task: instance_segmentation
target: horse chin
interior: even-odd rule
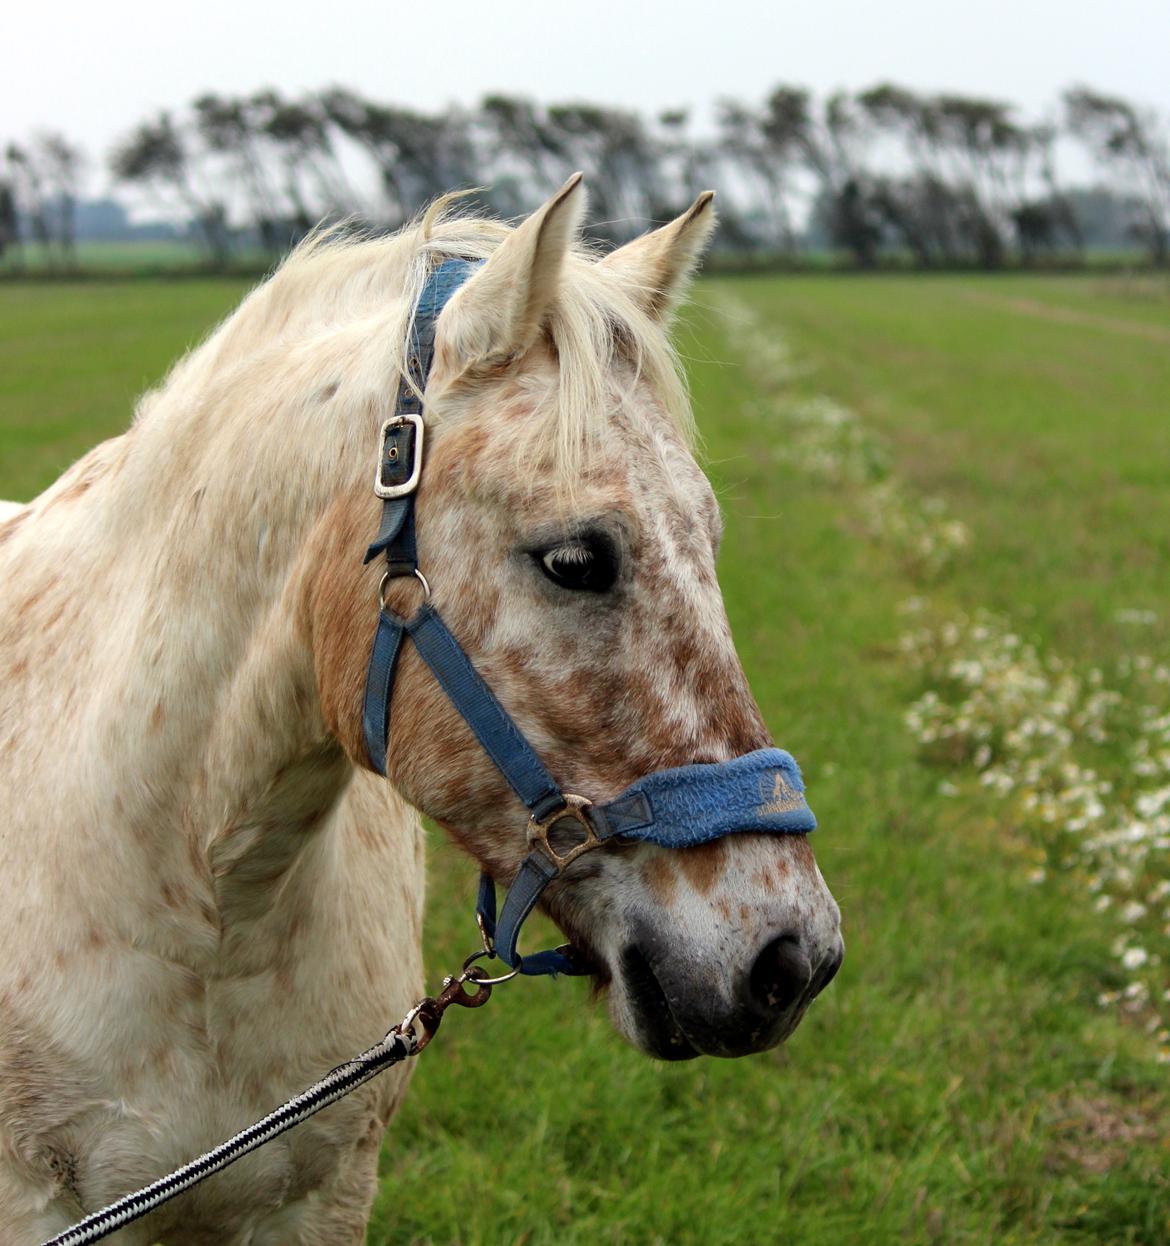
[[[676,1020],[666,995],[650,963],[636,945],[630,944],[623,953],[621,960],[621,975],[627,998],[634,1016],[634,1031],[630,1039],[645,1053],[662,1060],[677,1061],[692,1059],[702,1054],[689,1040]]]
[[[573,958],[589,973],[594,1001],[611,992],[611,1011],[618,1033],[644,1054],[667,1062],[693,1059],[704,1053],[691,1043],[676,1020],[664,991],[651,965],[635,944],[630,944],[621,955],[617,968],[575,929],[572,934]],[[621,1004],[613,1005],[614,989]]]

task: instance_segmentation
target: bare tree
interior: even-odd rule
[[[242,188],[262,249],[271,255],[279,249],[279,219],[282,215],[278,192],[270,179],[260,140],[261,134],[254,110],[248,101],[208,93],[197,98],[192,105],[195,131],[207,151],[223,160],[230,178]]]
[[[19,264],[21,253],[21,239],[16,197],[15,191],[11,182],[7,180],[0,180],[0,263],[10,253],[15,253]]]
[[[1140,110],[1121,98],[1104,95],[1079,85],[1067,91],[1064,96],[1066,123],[1070,132],[1084,143],[1098,161],[1123,179],[1124,189],[1139,199],[1145,217],[1137,232],[1145,238],[1155,265],[1164,266],[1170,261],[1170,151],[1164,129],[1154,113]]]
[[[13,188],[18,209],[28,223],[32,237],[44,250],[47,257],[52,255],[52,236],[45,180],[39,164],[28,149],[17,143],[10,143],[5,150],[5,160],[10,184]]]
[[[50,231],[56,241],[66,266],[74,266],[76,262],[76,209],[85,163],[83,152],[60,132],[40,134],[33,142],[33,160],[40,167],[42,180],[48,194],[51,217]]]
[[[359,199],[344,170],[331,135],[329,122],[319,101],[310,98],[299,102],[284,101],[275,90],[266,90],[253,95],[250,105],[257,123],[274,154],[281,172],[283,193],[290,208],[295,232],[304,235],[321,216],[342,216],[359,208]]]
[[[187,211],[201,234],[213,263],[220,268],[226,265],[229,251],[227,212],[223,200],[198,188],[194,162],[196,157],[189,142],[164,110],[153,120],[141,124],[113,153],[110,160],[112,170],[119,179],[153,189],[172,192]]]

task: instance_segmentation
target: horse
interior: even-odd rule
[[[0,526],[0,781],[4,867],[0,875],[0,1240],[28,1246],[196,1155],[380,1036],[423,990],[424,812],[498,881],[515,877],[525,853],[525,811],[413,650],[401,653],[383,778],[363,747],[362,697],[380,593],[378,566],[360,561],[379,524],[371,483],[378,434],[408,366],[411,313],[433,268],[451,256],[482,262],[440,313],[425,393],[427,441],[416,505],[419,564],[451,630],[553,775],[575,791],[612,795],[658,769],[734,758],[770,742],[735,651],[716,576],[720,508],[692,452],[692,416],[669,328],[715,224],[710,192],[677,219],[601,256],[581,239],[584,192],[577,176],[518,226],[497,221],[446,197],[392,237],[324,230],[306,240],[138,404],[129,432],[100,444]],[[686,849],[617,842],[572,863],[541,900],[592,973],[619,1034],[652,1057],[742,1056],[783,1042],[842,961],[839,912],[804,836],[743,833]],[[379,1144],[408,1084],[408,1063],[112,1238],[125,1246],[300,1246],[362,1242],[375,1187]],[[423,589],[413,576],[383,584],[387,607],[408,615]]]

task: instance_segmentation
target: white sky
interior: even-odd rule
[[[979,93],[1018,102],[1028,118],[1053,109],[1062,87],[1079,80],[1170,112],[1170,0],[966,0],[773,0],[673,0],[669,3],[563,0],[511,3],[500,0],[289,0],[283,5],[249,5],[246,0],[205,0],[197,4],[134,0],[66,1],[49,9],[27,2],[6,4],[1,29],[6,53],[0,61],[0,143],[45,128],[60,129],[83,144],[100,168],[112,141],[157,108],[182,106],[201,91],[246,92],[271,84],[289,93],[340,83],[383,100],[428,110],[454,100],[472,104],[488,91],[529,95],[542,101],[585,99],[633,106],[647,112],[689,104],[704,118],[712,101],[728,94],[755,101],[780,81],[806,85],[820,93],[892,80],[915,88]]]

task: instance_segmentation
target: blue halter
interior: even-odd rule
[[[499,956],[508,967],[528,975],[591,972],[575,960],[570,946],[520,957],[517,947],[521,927],[545,889],[575,858],[613,839],[647,842],[670,848],[694,846],[740,832],[804,834],[816,828],[797,764],[787,752],[773,748],[758,750],[727,762],[686,766],[645,775],[608,804],[598,805],[561,789],[429,601],[429,587],[418,566],[413,505],[422,465],[422,395],[433,358],[436,320],[449,299],[478,266],[478,262],[448,258],[431,273],[417,304],[411,330],[411,347],[394,414],[382,427],[375,493],[384,500],[379,532],[364,561],[386,554],[381,606],[364,693],[363,730],[368,759],[375,770],[385,775],[390,706],[396,664],[404,636],[409,635],[430,671],[529,813],[529,853],[509,889],[497,921],[495,883],[489,874],[481,874],[477,911],[487,950]],[[417,575],[428,597],[409,621],[394,614],[385,606],[385,586],[393,577]],[[581,836],[570,848],[559,850],[548,841],[552,827],[576,821]]]

